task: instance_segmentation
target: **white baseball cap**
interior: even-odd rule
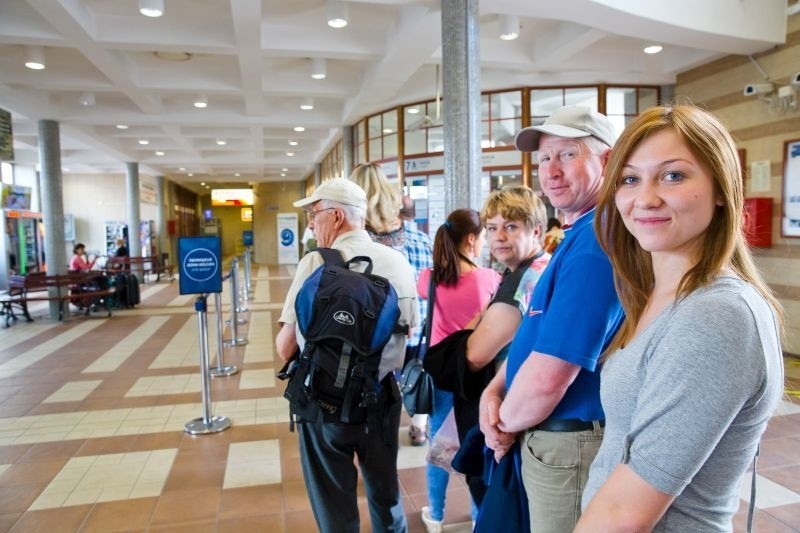
[[[593,136],[612,147],[616,141],[617,133],[611,121],[603,114],[596,112],[585,106],[570,105],[558,108],[541,125],[528,127],[519,131],[515,138],[515,146],[519,151],[533,152],[538,150],[542,133],[564,138],[577,138]]]
[[[355,183],[349,180],[341,178],[335,178],[325,181],[319,185],[310,196],[299,200],[292,204],[296,207],[304,207],[321,200],[327,200],[337,202],[343,204],[357,207],[366,210],[367,203],[365,191]]]

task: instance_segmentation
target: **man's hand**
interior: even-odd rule
[[[507,453],[514,441],[515,435],[501,431],[498,426],[500,422],[499,409],[502,401],[498,395],[494,394],[484,394],[481,399],[479,420],[481,430],[485,437],[486,445],[494,451],[495,460],[498,461]]]

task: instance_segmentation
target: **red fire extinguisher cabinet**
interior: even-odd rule
[[[745,206],[745,211],[744,215],[745,225],[745,234],[748,242],[751,246],[761,248],[767,248],[772,246],[772,210],[773,198],[747,198],[744,200]]]

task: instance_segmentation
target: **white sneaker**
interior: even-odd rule
[[[429,506],[422,507],[421,514],[422,520],[426,528],[428,533],[442,533],[442,521],[435,520],[431,517],[430,510],[431,510]]]

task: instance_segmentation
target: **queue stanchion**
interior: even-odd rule
[[[216,317],[217,347],[217,366],[210,369],[210,374],[212,378],[217,377],[227,377],[235,374],[239,372],[238,366],[232,365],[225,365],[224,360],[223,324],[222,314],[221,293],[215,293],[214,297],[214,301]]]
[[[244,318],[239,316],[239,314],[248,310],[241,307],[240,300],[239,277],[239,260],[237,256],[232,259],[231,270],[231,284],[232,298],[231,302],[232,310],[232,315],[228,322],[231,326],[235,321],[237,325],[247,324],[247,320]]]
[[[245,268],[244,266],[245,274],[245,299],[249,301],[249,296],[252,292],[252,280],[251,276],[252,268],[251,262],[252,256],[250,247],[246,247],[245,252]]]
[[[231,426],[230,418],[221,415],[211,416],[211,397],[209,363],[207,316],[207,303],[206,296],[202,294],[197,297],[194,308],[197,312],[200,347],[201,393],[203,413],[202,417],[191,420],[185,424],[184,429],[187,433],[194,435],[215,433],[223,431]]]
[[[230,326],[232,337],[224,342],[224,346],[242,346],[248,343],[247,339],[238,337],[238,326],[240,322],[238,316],[238,284],[237,280],[238,266],[238,259],[234,257],[230,275],[231,311],[231,318],[227,321]]]
[[[247,253],[245,249],[245,254],[241,257],[244,263],[244,267],[242,268],[244,276],[243,277],[243,287],[240,287],[239,300],[239,308],[237,313],[243,313],[249,311],[248,305],[249,299],[249,295],[247,287]]]

